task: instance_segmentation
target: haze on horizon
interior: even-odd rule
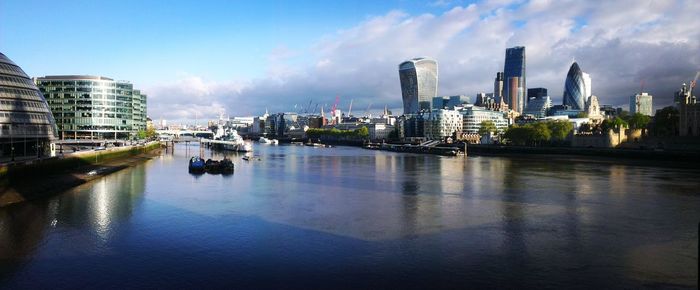
[[[230,115],[257,115],[264,112],[293,111],[295,104],[306,107],[310,103],[331,106],[338,94],[341,109],[346,110],[350,100],[354,100],[354,112],[361,113],[371,103],[375,113],[386,105],[396,113],[401,113],[401,96],[397,67],[400,62],[417,56],[430,56],[439,62],[439,95],[468,94],[473,100],[477,92],[492,92],[495,73],[503,69],[505,48],[520,45],[527,47],[527,82],[529,87],[546,87],[555,104],[560,104],[566,73],[573,59],[592,77],[593,93],[603,103],[627,108],[628,97],[640,90],[640,82],[645,81],[644,90],[653,94],[655,110],[671,104],[673,92],[691,79],[700,68],[700,1],[550,1],[546,0],[514,1],[362,1],[337,3],[308,1],[278,2],[180,1],[25,1],[0,1],[0,50],[33,77],[62,74],[88,74],[128,80],[148,95],[148,114],[152,119],[184,120],[216,117],[222,108]]]

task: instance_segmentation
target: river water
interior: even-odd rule
[[[321,148],[288,145],[276,146],[256,145],[255,150],[262,160],[246,162],[233,153],[226,153],[237,164],[234,175],[190,175],[187,171],[187,156],[201,152],[198,148],[179,145],[174,152],[166,152],[152,160],[83,185],[52,198],[0,209],[0,286],[4,288],[263,288],[524,288],[698,288],[698,223],[700,219],[700,171],[537,157],[513,158],[489,157],[448,157],[375,151],[349,147]],[[222,158],[224,153],[204,151],[206,157]]]

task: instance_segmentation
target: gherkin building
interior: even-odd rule
[[[586,87],[584,79],[583,73],[578,64],[575,61],[571,66],[568,72],[565,82],[565,88],[563,98],[563,105],[569,106],[571,110],[585,110],[586,94]]]
[[[21,68],[0,52],[0,163],[27,160],[50,156],[52,151],[52,141],[56,139],[57,133],[55,122],[46,100],[34,83]]]

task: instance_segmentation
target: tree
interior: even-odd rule
[[[546,123],[540,122],[536,122],[538,123],[529,124],[525,127],[530,127],[530,133],[529,131],[531,142],[535,145],[540,145],[545,142],[549,141],[551,137],[551,132]]]
[[[480,125],[479,132],[478,130],[479,135],[486,135],[490,133],[498,131],[495,125],[492,121],[488,120],[484,120],[486,121],[482,121]]]
[[[361,126],[361,127],[355,130],[356,136],[362,138],[368,138],[369,136],[369,132],[367,127],[365,126]]]
[[[548,126],[551,132],[551,137],[552,141],[561,142],[565,141],[569,135],[573,130],[573,124],[567,121],[556,120],[558,121],[551,121],[547,122],[547,126]]]
[[[147,136],[147,134],[145,130],[139,130],[137,133],[137,138],[140,139],[145,139]]]
[[[612,119],[607,119],[602,122],[601,127],[602,128],[604,132],[606,132],[611,129],[619,129],[623,127],[627,127],[628,125],[626,121],[619,117],[616,117]]]
[[[630,117],[628,121],[629,123],[630,128],[635,129],[645,129],[649,123],[651,119],[649,116],[644,115],[640,113],[636,113]]]
[[[679,113],[677,109],[673,106],[669,106],[657,111],[654,117],[654,128],[653,126],[654,135],[659,136],[674,136],[678,134],[679,117]]]

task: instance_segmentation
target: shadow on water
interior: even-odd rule
[[[107,243],[118,232],[120,225],[132,216],[134,209],[143,199],[146,175],[144,164],[100,178],[75,188],[49,199],[37,200],[0,208],[0,284],[25,264],[42,259],[42,256],[47,256],[67,254],[64,249],[57,253],[38,253],[37,251],[48,245],[51,249],[52,240],[47,240],[47,235],[54,231],[82,233],[66,237],[66,243],[77,242],[69,247],[74,250],[83,250],[91,247],[98,243]],[[91,233],[87,238],[82,236],[83,231]]]

